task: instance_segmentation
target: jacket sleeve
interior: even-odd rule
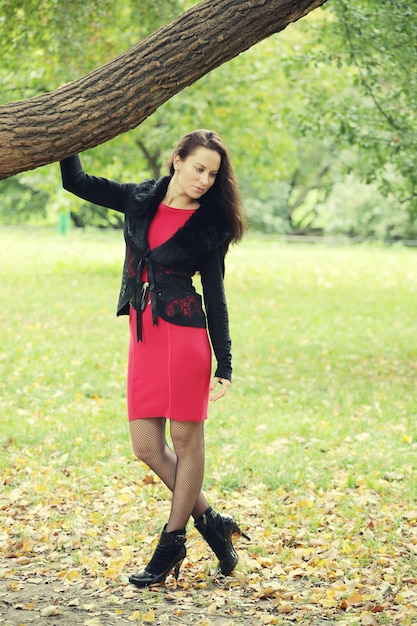
[[[224,287],[224,275],[225,271],[224,258],[224,252],[222,248],[218,247],[207,255],[206,259],[200,270],[204,301],[207,318],[208,328],[210,338],[214,353],[217,360],[217,367],[215,371],[215,376],[227,379],[231,381],[232,377],[232,369],[231,340],[229,330],[229,321],[227,305]]]
[[[60,162],[62,181],[63,187],[68,191],[85,200],[104,207],[113,209],[125,213],[125,201],[128,195],[129,188],[135,186],[131,184],[123,184],[103,178],[87,175],[84,171],[79,156],[76,155],[65,159]]]

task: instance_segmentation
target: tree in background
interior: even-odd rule
[[[22,2],[15,0],[0,0],[0,26],[1,30],[0,73],[2,80],[1,103],[5,103],[30,98],[53,91],[66,82],[74,81],[118,56],[136,43],[179,15],[183,10],[183,2],[179,0],[163,0],[158,2],[126,0],[116,3],[109,0],[72,0],[68,3],[55,0],[26,0]]]
[[[212,71],[173,97],[133,130],[82,155],[86,168],[120,180],[138,180],[150,176],[159,177],[178,134],[197,126],[215,127],[224,137],[231,148],[253,226],[265,232],[323,232],[385,238],[415,236],[415,130],[414,113],[416,38],[415,10],[404,2],[359,0],[353,4],[334,0],[321,10],[313,12],[278,35],[274,35]],[[4,100],[22,98],[54,89],[60,83],[75,79],[108,60],[197,2],[135,2],[128,0],[111,5],[108,1],[75,0],[69,14],[52,0],[42,0],[35,4],[33,12],[14,23],[25,43],[8,30],[8,45],[0,47],[2,58],[7,51],[9,62],[0,64]],[[49,208],[62,206],[56,166],[30,172],[0,182],[5,207],[13,196],[13,203],[20,194],[3,192],[22,183],[27,198],[31,188],[49,195]],[[75,223],[120,226],[117,216],[87,205],[74,205],[73,216]],[[0,0],[0,7],[17,5],[10,0]],[[23,215],[24,206],[21,201],[18,212]]]
[[[70,154],[96,146],[136,127],[166,101],[206,74],[272,34],[280,31],[312,10],[323,4],[326,0],[251,0],[243,3],[238,0],[219,0],[214,4],[208,1],[198,4],[109,63],[73,82],[64,85],[53,92],[23,101],[0,106],[0,179],[56,161]]]
[[[344,209],[348,206],[359,216],[359,210],[368,214],[352,227],[355,218],[352,211],[346,210],[346,233],[376,236],[378,231],[385,238],[408,237],[417,239],[417,160],[416,139],[417,49],[417,8],[415,4],[402,0],[395,2],[384,0],[362,0],[352,3],[345,0],[333,0],[320,27],[310,28],[307,35],[309,41],[308,66],[315,68],[318,76],[330,68],[335,76],[344,75],[345,84],[330,96],[329,92],[322,89],[322,81],[318,79],[316,89],[307,89],[308,113],[298,120],[305,134],[314,137],[322,137],[335,146],[342,176],[348,175],[346,186],[341,185],[341,179],[335,181],[340,204],[338,228],[342,226]],[[372,191],[374,201],[354,210],[351,200],[353,187],[360,198]],[[324,206],[324,214],[334,213],[337,199],[333,196],[330,200],[331,208]],[[362,182],[361,193],[357,179],[352,188],[352,177],[355,173]],[[297,62],[298,68],[307,61],[304,54]],[[296,85],[294,74],[292,84]]]
[[[287,2],[282,2],[268,3],[267,11],[265,14],[265,5],[263,2],[259,3],[254,2],[250,3],[246,3],[244,12],[237,4],[232,2],[224,3],[232,13],[231,15],[233,27],[238,28],[238,32],[243,28],[241,24],[242,18],[245,17],[248,26],[248,18],[252,15],[249,10],[253,11],[257,8],[256,15],[259,18],[263,17],[265,22],[265,15],[269,24],[263,26],[260,20],[259,21],[256,33],[252,23],[250,23],[250,38],[244,37],[239,42],[236,37],[231,37],[226,41],[224,36],[224,32],[231,33],[226,29],[227,24],[222,24],[222,41],[225,40],[228,56],[233,56],[239,48],[235,46],[244,46],[248,47],[250,41],[265,37],[274,30],[278,30],[287,24],[288,20],[294,19],[305,11],[306,13],[308,7],[312,8],[315,5],[323,4],[319,1],[314,3],[310,2],[298,3],[294,10],[292,7],[296,3]],[[126,175],[129,171],[133,171],[136,177],[141,177],[141,172],[138,172],[138,166],[137,151],[132,151],[130,139],[126,135],[121,137],[119,142],[112,142],[111,154],[111,158],[104,159],[106,167],[102,167],[101,171],[110,176],[118,170],[120,174],[120,164],[123,163],[121,171]],[[70,30],[74,35],[74,40],[78,46],[87,40],[91,30],[94,33],[100,32],[101,36],[101,40],[104,40],[107,32],[105,29],[92,28],[91,24],[94,25],[96,20],[100,17],[94,8],[96,3],[86,3],[92,4],[94,9],[88,19],[81,23],[81,34],[77,36],[75,34],[79,26],[79,14],[75,9],[74,14],[75,21]],[[147,134],[147,144],[143,141],[141,136],[136,137],[134,142],[136,147],[140,149],[145,158],[150,171],[154,174],[159,171],[160,163],[159,155],[155,155],[152,143],[152,132],[149,137]],[[226,118],[228,113],[227,124],[229,128],[234,128],[230,121],[230,110],[239,112],[239,108],[240,102],[245,102],[245,94],[242,93],[242,100],[238,102],[234,93],[234,89],[233,82],[234,76],[230,73],[228,92],[223,100],[228,104],[232,101],[232,107],[228,112],[220,102],[219,105],[225,112],[222,118]],[[214,85],[216,91],[209,93],[208,100],[206,97],[207,93],[200,92],[200,103],[195,103],[197,110],[208,110],[208,106],[201,106],[205,102],[210,101],[215,104],[217,98],[222,99],[222,93],[224,90],[224,82],[220,85]],[[263,122],[265,108],[259,108],[254,99],[251,106],[252,113],[258,111],[256,127],[260,130],[258,142],[261,146],[263,142],[262,129],[264,124],[268,122],[268,118]],[[63,70],[67,61],[69,69],[72,67],[69,61],[76,53],[70,53],[70,44],[73,38],[69,37],[64,47],[64,51],[58,55],[59,61],[59,66]],[[168,116],[168,124],[162,125],[157,121],[151,128],[158,128],[163,130],[165,142],[157,142],[161,145],[171,145],[172,141],[168,144],[168,137],[166,132],[166,128],[175,128],[177,133],[177,126],[174,118],[179,116],[174,114],[173,116]],[[247,74],[243,83],[241,80],[241,85],[246,85],[251,90],[256,80],[256,76],[252,68]],[[247,140],[245,145],[242,144],[243,140],[243,134],[241,130],[244,125],[238,124],[234,135],[239,136],[242,147],[242,152],[247,154]],[[210,58],[210,51],[204,50],[204,54],[209,55],[205,62],[206,67],[209,61],[213,66],[219,63],[218,52],[213,61]],[[53,187],[47,179],[43,170],[42,176],[38,176],[37,184],[42,186],[42,184]],[[266,144],[263,159],[264,163],[267,159],[271,160],[271,153]],[[42,32],[38,37],[32,37],[35,44],[39,41],[39,45],[43,43],[43,36]],[[194,121],[192,126],[199,125],[196,121],[203,116],[193,115]],[[87,50],[94,49],[94,41],[90,41],[90,46],[84,47]],[[283,6],[282,15],[277,15],[277,7]],[[248,128],[255,118],[252,114],[252,118],[246,116],[250,123],[246,125]],[[39,46],[39,57],[44,56],[44,49]],[[84,133],[83,137],[83,141],[90,141],[89,135]],[[270,174],[277,169],[268,165],[268,170]],[[262,67],[262,63],[259,59],[255,62],[259,68]],[[180,104],[180,117],[182,117],[184,106]],[[259,93],[257,100],[257,104],[262,103],[262,99]],[[212,13],[212,7],[207,3],[203,3]],[[36,173],[33,175],[26,175],[25,180],[29,177],[35,179]],[[262,180],[262,170],[257,178]],[[85,23],[90,23],[90,29],[86,28]],[[200,125],[206,125],[207,117]],[[58,20],[59,27],[57,32],[63,25]],[[19,128],[18,133],[23,133],[24,129]],[[112,23],[114,29],[114,24],[118,21],[115,18]],[[186,47],[184,52],[189,53],[188,47]],[[40,72],[45,72],[43,65]],[[52,79],[57,75],[52,72]],[[209,25],[206,21],[206,28],[209,29]],[[102,150],[101,153],[103,156],[106,150]],[[98,49],[102,49],[102,44],[100,44]],[[218,119],[217,123],[212,125],[218,127]],[[110,150],[107,145],[107,155]],[[230,41],[234,44],[235,48],[232,47]],[[57,50],[61,50],[59,46],[56,46]],[[278,141],[274,143],[276,149]],[[74,215],[74,219],[81,216]],[[107,9],[104,6],[104,15]],[[66,15],[64,22],[69,18]],[[38,84],[35,80],[35,84],[38,89]],[[97,219],[97,210],[94,215]],[[197,49],[197,62],[199,58]],[[54,45],[49,48],[54,50]],[[183,125],[185,120],[180,120]],[[274,20],[270,20],[272,14]],[[166,119],[166,113],[162,116]],[[61,141],[65,142],[64,136]],[[248,75],[250,80],[246,81]],[[37,130],[33,128],[34,134]],[[227,133],[223,133],[227,138]],[[116,147],[120,145],[120,150]],[[250,169],[254,169],[253,164]],[[245,170],[250,170],[247,166]],[[190,38],[191,43],[194,40]],[[270,110],[272,106],[268,105]],[[88,154],[86,163],[88,163]],[[235,13],[232,12],[234,7]],[[199,69],[200,73],[204,73]],[[260,158],[256,161],[260,162]],[[266,167],[262,168],[266,171]],[[124,44],[126,39],[123,39]],[[181,69],[182,73],[185,70]],[[43,118],[39,117],[40,121]],[[111,27],[109,33],[111,34]],[[244,28],[243,35],[245,35]],[[225,47],[223,41],[223,48]]]
[[[75,80],[121,54],[128,48],[179,15],[183,10],[182,2],[175,0],[164,0],[160,2],[126,0],[116,3],[106,0],[72,0],[68,2],[57,2],[53,0],[43,0],[19,2],[15,0],[0,0],[0,29],[1,33],[0,62],[1,102],[5,103],[34,97],[51,92],[62,84]],[[0,208],[0,219],[8,224],[45,219],[48,215],[70,210],[75,224],[81,226],[91,223],[105,227],[110,226],[121,227],[119,216],[99,208],[85,205],[81,207],[67,207],[60,191],[60,185],[56,165],[17,175],[0,182],[2,201]],[[112,146],[107,144],[96,155],[101,171],[119,177],[123,170],[114,156]],[[128,155],[132,150],[132,144],[125,135],[119,143],[121,147],[116,152],[122,152],[124,148]]]

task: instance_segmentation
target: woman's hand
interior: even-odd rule
[[[215,377],[212,380],[210,387],[210,391],[214,391],[219,384],[219,389],[210,397],[210,401],[214,402],[215,401],[225,396],[231,384],[229,380],[223,378]]]

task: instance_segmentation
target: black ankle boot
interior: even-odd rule
[[[237,533],[243,536],[248,540],[250,539],[239,527],[235,520],[229,516],[224,516],[217,514],[209,507],[196,521],[195,526],[202,535],[218,558],[219,562],[215,571],[215,575],[221,574],[225,576],[229,575],[234,569],[238,562],[238,556],[232,544],[232,535]]]
[[[185,529],[178,530],[166,533],[164,528],[161,534],[158,544],[152,557],[149,563],[141,573],[133,575],[129,577],[129,582],[140,588],[147,587],[164,581],[173,568],[175,577],[177,580],[181,565],[186,555],[185,540],[186,542],[186,533]]]

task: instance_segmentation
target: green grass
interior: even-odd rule
[[[228,254],[226,279],[233,341],[234,381],[227,398],[212,405],[206,428],[207,463],[204,487],[215,507],[235,515],[253,538],[245,551],[239,542],[240,562],[235,575],[222,589],[242,624],[322,623],[324,617],[346,626],[365,623],[411,625],[416,611],[415,579],[417,432],[415,402],[417,378],[416,253],[413,249],[372,245],[341,247],[288,244],[252,235]],[[0,586],[40,577],[124,595],[129,572],[147,559],[169,511],[167,491],[131,453],[125,403],[125,377],[128,336],[127,318],[115,318],[123,253],[122,233],[72,232],[65,238],[52,231],[31,229],[1,229],[0,234],[0,468],[1,554],[6,556],[0,569]],[[197,611],[211,605],[218,592],[208,574],[212,558],[190,523],[188,563],[182,590]],[[168,606],[162,602],[154,607],[164,615]],[[142,609],[152,591],[141,596]],[[256,613],[246,615],[248,601]]]
[[[270,489],[328,489],[337,482],[351,489],[363,485],[382,493],[395,490],[415,499],[415,483],[417,427],[415,403],[417,362],[416,251],[399,247],[334,247],[285,244],[266,238],[251,236],[229,254],[226,276],[233,342],[234,383],[227,399],[212,406],[207,426],[207,462],[206,485],[232,491],[259,483]],[[125,412],[125,373],[128,336],[126,318],[115,318],[123,250],[121,233],[71,233],[66,238],[49,231],[5,229],[0,232],[0,269],[2,290],[0,360],[1,466],[6,469],[18,461],[21,448],[62,460],[85,472],[101,461],[104,472],[120,471],[120,459],[131,459]],[[24,458],[26,468],[32,459]]]
[[[284,245],[269,239],[250,238],[229,260],[228,286],[232,323],[236,375],[233,394],[224,414],[224,437],[234,441],[237,461],[229,472],[230,480],[238,483],[245,475],[274,489],[281,485],[289,490],[308,483],[327,489],[332,483],[335,473],[345,475],[346,486],[354,487],[364,481],[369,487],[386,490],[388,479],[411,497],[415,498],[415,444],[417,435],[415,402],[417,357],[416,350],[416,288],[415,251],[403,248]],[[233,415],[231,429],[229,411]],[[234,458],[230,454],[226,466]]]

